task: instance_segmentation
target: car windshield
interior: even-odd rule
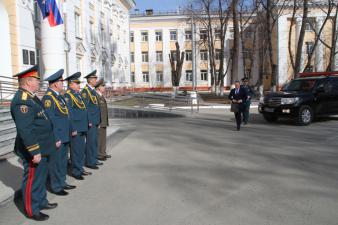
[[[304,80],[298,79],[300,80],[293,80],[287,84],[282,88],[282,91],[311,91],[313,88],[315,84],[316,80]]]

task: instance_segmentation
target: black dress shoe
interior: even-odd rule
[[[96,165],[96,166],[100,165],[103,165],[103,163],[101,162],[97,162]]]
[[[63,190],[62,190],[58,192],[52,192],[53,194],[61,196],[65,196],[69,194],[69,193]]]
[[[92,173],[88,171],[83,171],[82,174],[83,176],[92,175]]]
[[[69,190],[74,189],[77,187],[73,185],[66,184],[66,187],[65,185],[64,190]]]
[[[95,164],[95,166],[91,166],[87,165],[86,167],[92,169],[99,169],[99,166],[98,168]]]
[[[40,211],[38,215],[34,215],[30,218],[37,221],[44,221],[49,219],[49,216],[43,213],[42,214]]]
[[[112,155],[106,155],[105,158],[107,158],[107,159],[112,157],[110,156]]]
[[[42,208],[42,210],[47,210],[56,208],[58,204],[56,203],[48,203],[47,205]]]
[[[84,180],[84,177],[82,175],[78,175],[78,176],[73,175],[74,178],[78,180]]]
[[[105,157],[98,157],[97,159],[101,161],[106,161],[108,159]]]

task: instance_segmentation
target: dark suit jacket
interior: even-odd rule
[[[239,109],[242,110],[244,109],[245,103],[247,99],[248,95],[247,91],[246,90],[244,87],[240,87],[239,90],[239,91],[236,95],[235,90],[236,90],[235,88],[231,90],[229,96],[227,97],[231,100],[242,100],[242,103],[239,104]]]

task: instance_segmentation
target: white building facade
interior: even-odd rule
[[[46,18],[44,21],[41,16],[41,12],[36,1],[30,0],[0,0],[0,30],[2,34],[0,42],[0,47],[3,51],[1,56],[0,76],[6,77],[10,78],[14,74],[26,69],[39,62],[41,75],[47,77],[58,69],[65,69],[65,77],[79,71],[84,75],[89,73],[95,69],[98,71],[98,75],[106,80],[108,84],[116,88],[127,86],[130,81],[129,42],[129,10],[135,6],[134,0],[64,0],[62,6],[61,11],[64,23],[55,27],[50,27]]]

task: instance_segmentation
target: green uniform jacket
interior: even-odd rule
[[[24,158],[29,159],[33,156],[38,154],[42,154],[42,156],[47,156],[54,153],[56,151],[55,140],[53,133],[53,127],[51,122],[40,100],[29,92],[23,89],[19,89],[16,93],[11,103],[11,114],[14,121],[16,125],[17,133],[14,150],[17,155]]]

